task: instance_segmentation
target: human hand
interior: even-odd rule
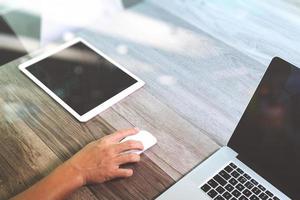
[[[96,141],[90,143],[81,150],[65,163],[77,171],[82,180],[82,185],[93,183],[101,183],[115,178],[122,177],[130,177],[133,173],[133,169],[128,169],[120,168],[120,164],[121,165],[128,163],[134,163],[140,161],[140,155],[132,153],[122,153],[129,150],[143,150],[143,144],[138,141],[127,141],[122,143],[118,143],[127,136],[136,134],[139,130],[135,128],[116,132],[116,133],[106,136]]]

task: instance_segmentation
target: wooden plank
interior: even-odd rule
[[[154,162],[165,172],[167,172],[167,174],[175,180],[176,180],[184,174],[184,172],[179,172],[175,169],[169,164],[164,160],[160,159],[162,158],[160,157],[164,155],[156,155],[153,149],[154,148],[158,148],[156,147],[157,146],[153,147],[148,151],[144,153]],[[126,120],[123,119],[125,118],[116,111],[112,112],[108,112],[106,111],[101,114],[106,120],[107,121],[114,125],[117,129],[121,129],[124,127],[128,127],[133,126],[135,125]],[[142,126],[139,128],[143,129],[148,129],[146,130],[151,131],[143,124],[138,123],[134,126]],[[156,135],[156,130],[151,130],[153,134]],[[161,141],[158,142],[161,143]]]
[[[114,180],[106,183],[93,186],[89,187],[99,199],[107,200],[114,199],[120,200],[129,199],[127,200],[145,199],[145,200],[154,198],[160,194],[167,188],[174,183],[174,180],[170,177],[161,169],[150,159],[146,155],[142,155],[140,163],[136,165],[130,166],[134,171],[134,175],[127,179]]]
[[[150,199],[154,197],[217,149],[218,145],[209,138],[215,139],[219,144],[225,144],[230,136],[266,67],[182,20],[150,3],[144,2],[107,20],[104,25],[100,23],[80,34],[104,52],[146,81],[146,86],[87,123],[79,123],[65,111],[47,95],[17,70],[16,65],[5,66],[0,69],[1,81],[1,97],[5,96],[3,105],[14,111],[5,114],[5,124],[13,125],[20,120],[21,125],[9,131],[14,136],[21,133],[25,135],[30,130],[35,145],[31,148],[39,152],[45,149],[50,155],[45,157],[52,163],[54,158],[58,163],[68,158],[90,141],[100,138],[118,129],[136,126],[151,131],[158,139],[158,144],[143,155],[142,162],[136,165],[129,165],[137,170],[133,177],[126,180],[118,180],[104,184],[90,187],[91,191],[85,187],[71,198],[79,199],[86,195],[88,199],[134,199],[138,197],[142,199]],[[10,168],[11,163],[19,162],[26,172],[22,181],[29,181],[28,177],[37,176],[35,180],[39,178],[38,173],[31,168],[36,157],[25,151],[26,157],[30,162],[24,159],[14,160],[1,154],[0,167],[11,173],[17,173],[19,169]],[[9,143],[3,143],[4,152],[8,152],[10,148],[15,148]],[[14,187],[12,180],[5,182],[5,187]],[[3,195],[13,195],[9,189],[4,189]],[[47,162],[42,166],[50,171],[51,166]],[[1,180],[9,179],[1,174]],[[15,137],[11,143],[18,141]],[[29,127],[21,131],[21,127]]]
[[[86,186],[84,187],[83,187],[76,191],[72,194],[71,195],[67,200],[87,200],[85,199],[90,200],[96,200],[98,199],[90,189]]]
[[[36,134],[30,126],[24,119],[28,117],[28,115],[32,117],[38,106],[38,104],[29,104],[36,99],[32,98],[26,98],[26,94],[34,96],[31,92],[30,88],[26,88],[26,84],[22,86],[22,80],[23,76],[16,75],[20,73],[16,69],[16,62],[7,65],[1,69],[0,74],[1,78],[0,85],[0,139],[0,199],[7,199],[15,195],[29,187],[41,178],[45,176],[61,163],[62,161]],[[70,200],[85,199],[95,200],[96,198],[88,188],[82,188],[69,198]],[[25,94],[25,99],[23,99],[21,94]]]
[[[218,0],[212,1],[208,0],[194,1],[181,1],[179,0],[171,1],[149,0],[165,10],[183,19],[188,23],[197,27],[216,38],[252,57],[264,64],[267,65],[272,57],[279,56],[284,58],[295,64],[300,65],[299,49],[300,41],[298,37],[300,33],[300,12],[299,1],[272,0],[262,1],[258,0],[250,1],[246,1],[232,0],[228,1]]]
[[[1,95],[8,98],[3,100],[2,105],[9,108],[13,107],[13,111],[2,111],[5,122],[9,120],[11,124],[16,125],[19,120],[23,125],[16,127],[12,130],[5,130],[2,132],[11,132],[13,137],[22,130],[25,136],[30,129],[34,138],[26,137],[27,140],[39,141],[48,148],[41,148],[63,161],[67,159],[86,144],[107,134],[114,132],[116,129],[108,123],[102,117],[97,117],[87,123],[80,123],[68,114],[47,95],[13,66],[9,68],[3,68],[0,73],[5,77],[2,81],[2,86]],[[136,166],[129,165],[135,168],[135,176],[130,179],[132,181],[121,180],[106,184],[92,187],[93,194],[85,187],[71,198],[78,199],[88,199],[95,198],[94,193],[100,199],[105,199],[107,195],[114,194],[117,199],[133,199],[137,194],[145,199],[150,199],[159,194],[167,187],[169,187],[174,181],[171,177],[145,155],[140,163]],[[25,152],[25,154],[31,162],[27,164],[18,163],[19,168],[13,168],[23,176],[26,176],[24,180],[28,181],[27,187],[37,180],[42,176],[37,176],[31,183],[25,174],[30,173],[31,168],[42,163],[45,168],[50,171],[53,167],[48,162],[35,163],[36,161],[31,152]],[[3,148],[8,148],[15,149],[16,147],[11,144],[3,143]],[[12,179],[5,183],[6,187],[11,184],[13,188],[15,181]],[[40,152],[38,156],[48,158],[52,160],[46,153]],[[120,192],[116,193],[115,191],[136,191],[135,195],[125,192]],[[7,157],[5,158],[10,162],[17,162]],[[23,161],[24,159],[18,157],[15,159]],[[31,145],[29,149],[35,149]],[[100,191],[111,191],[106,193]],[[10,106],[10,102],[15,102],[11,105]],[[149,185],[148,187],[140,187]]]
[[[150,132],[157,138],[158,142],[150,151],[145,152],[146,155],[159,165],[162,169],[176,180],[180,178],[192,168],[201,161],[217,150],[218,146],[205,134],[200,130],[181,117],[174,111],[147,92],[148,87],[146,87],[112,108],[121,116],[112,116],[115,118],[111,118],[107,113],[104,113],[105,117],[112,124],[118,124],[116,126],[122,126],[124,122],[122,122],[125,118],[132,124],[142,129],[148,130]]]
[[[173,15],[170,14],[150,3],[144,2],[127,11],[108,19],[105,24],[99,23],[89,30],[83,31],[80,35],[88,40],[98,48],[136,74],[146,82],[149,92],[162,102],[178,113],[203,132],[211,137],[221,145],[225,145],[228,141],[267,66],[263,65],[232,48]]]
[[[173,183],[173,179],[160,169],[159,164],[163,164],[164,169],[173,169],[177,173],[176,180],[193,167],[200,161],[217,149],[217,145],[206,136],[201,134],[199,130],[191,125],[165,105],[161,103],[145,90],[141,90],[124,101],[124,105],[117,105],[113,107],[121,113],[122,124],[128,124],[126,120],[128,118],[139,125],[138,121],[143,122],[145,128],[155,133],[159,140],[160,147],[150,155],[157,162],[154,162],[145,156],[146,161],[142,162],[142,167],[138,168],[136,173],[138,176],[133,180],[134,186],[138,183],[142,184],[146,181],[146,185],[151,180],[156,182],[153,185],[161,180],[161,187],[157,188],[153,188],[148,192],[144,191],[145,197],[148,199],[157,195],[165,188]],[[2,95],[9,96],[13,101],[24,104],[17,107],[23,111],[18,113],[21,117],[23,122],[33,130],[41,139],[61,160],[65,160],[80,148],[90,141],[112,132],[115,130],[111,124],[102,118],[98,117],[85,124],[80,124],[62,109],[43,92],[24,76],[15,68],[7,68],[2,70],[3,74],[7,78],[3,80],[3,84],[9,83],[12,91]],[[127,190],[137,189],[121,181],[118,185],[119,188],[127,187]],[[141,116],[136,113],[145,109],[150,111]],[[153,118],[147,123],[140,119],[141,117]],[[111,190],[110,186],[99,186],[107,190]],[[150,173],[154,178],[157,173],[157,178],[152,180],[149,176]],[[178,160],[178,150],[183,157]],[[125,197],[123,193],[122,198],[132,199],[132,196]],[[110,120],[113,122],[120,122],[120,117],[116,120]],[[102,195],[98,193],[98,198],[106,198]],[[106,112],[115,112],[113,108]],[[173,172],[168,172],[172,175],[176,174]],[[160,115],[162,111],[166,115]],[[106,116],[114,116],[107,113]],[[187,132],[183,136],[181,132]],[[144,188],[138,188],[138,192]],[[144,169],[146,165],[149,169]],[[171,120],[166,117],[172,117]],[[126,113],[130,114],[127,117]],[[157,127],[154,130],[153,126]],[[182,163],[179,166],[178,162]]]
[[[93,134],[99,134],[98,125],[103,123],[103,119],[117,129],[135,126],[148,130],[156,136],[158,140],[158,144],[153,147],[145,153],[140,164],[134,166],[136,175],[128,180],[120,180],[120,182],[113,181],[103,185],[99,185],[91,188],[100,199],[151,199],[159,194],[173,183],[173,179],[177,180],[181,177],[197,164],[204,159],[218,148],[216,144],[199,130],[182,118],[176,113],[149,94],[146,89],[142,89],[127,98],[117,105],[101,114],[100,116],[86,123],[86,125]]]

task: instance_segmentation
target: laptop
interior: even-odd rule
[[[228,143],[228,145],[220,149],[207,159],[196,167],[180,180],[156,199],[159,200],[249,200],[277,200],[300,199],[300,69],[285,61],[275,56],[271,62],[260,83]]]

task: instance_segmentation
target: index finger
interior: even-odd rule
[[[139,129],[137,128],[132,128],[130,129],[129,129],[118,131],[114,133],[109,136],[110,137],[110,141],[111,140],[114,142],[118,142],[122,140],[123,139],[128,136],[137,134],[139,131]]]
[[[132,140],[128,140],[130,141],[126,141],[116,145],[115,149],[117,153],[126,152],[124,151],[133,150],[143,150],[144,148],[143,144],[141,143],[143,142]]]

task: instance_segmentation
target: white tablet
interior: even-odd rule
[[[34,82],[68,111],[81,122],[85,122],[111,106],[143,86],[144,82],[91,45],[82,39],[78,38],[61,46],[54,50],[41,55],[20,65],[19,69],[29,77]]]

